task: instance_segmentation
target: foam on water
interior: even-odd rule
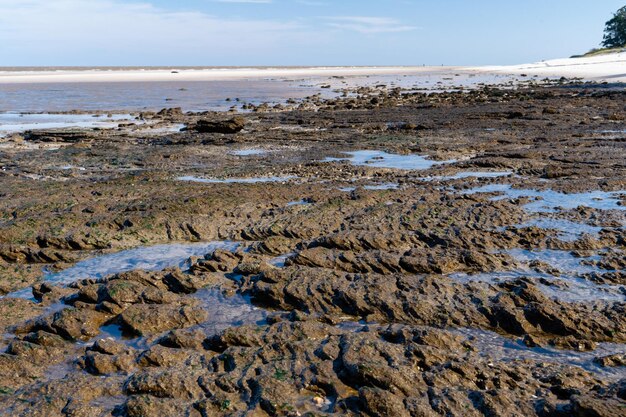
[[[216,184],[223,183],[242,183],[247,184],[262,183],[281,182],[285,182],[298,177],[294,176],[280,176],[264,177],[242,178],[214,179],[216,178],[204,178],[192,176],[184,176],[176,178],[178,179],[176,180],[183,181],[205,183],[212,183]]]
[[[572,209],[582,206],[603,210],[626,210],[626,206],[620,205],[619,192],[590,191],[590,192],[567,194],[550,190],[515,189],[509,184],[492,184],[464,191],[463,194],[489,193],[502,193],[503,195],[491,198],[492,202],[505,199],[514,199],[523,197],[536,198],[542,199],[524,205],[525,209],[531,212],[556,212],[557,207],[564,209]]]
[[[403,155],[391,154],[383,151],[371,150],[359,150],[361,151],[343,152],[350,156],[346,158],[335,158],[329,157],[324,159],[323,162],[348,161],[353,165],[358,166],[366,166],[378,168],[390,168],[404,170],[420,170],[427,169],[435,165],[452,162],[453,161],[433,161],[419,155]]]

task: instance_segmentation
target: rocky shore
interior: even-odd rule
[[[424,93],[384,86],[348,89],[336,100],[315,96],[278,105],[246,105],[246,113],[187,113],[177,109],[137,113],[114,128],[33,130],[0,138],[0,398],[0,415],[13,416],[524,416],[626,416],[626,92],[623,87],[559,82],[554,85],[525,85],[515,89],[492,86],[471,91]]]

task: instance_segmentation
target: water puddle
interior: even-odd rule
[[[626,134],[626,130],[601,130],[600,133],[607,134]]]
[[[541,262],[550,265],[550,267],[557,269],[563,273],[570,274],[582,274],[594,272],[595,268],[582,263],[583,260],[600,260],[601,256],[597,255],[582,257],[578,257],[567,251],[555,250],[543,250],[533,251],[521,249],[512,249],[505,252],[524,264],[529,265],[534,262]]]
[[[603,367],[595,362],[595,359],[626,352],[626,345],[615,343],[599,343],[595,350],[582,352],[570,350],[564,350],[551,347],[529,347],[520,339],[510,339],[491,331],[472,328],[450,328],[446,330],[467,338],[480,355],[491,360],[495,363],[503,361],[525,360],[542,363],[555,363],[576,366],[604,376],[624,378],[626,371],[623,367]],[[336,328],[349,332],[358,332],[370,327],[383,329],[387,327],[374,323],[368,323],[364,321],[348,321],[337,324]]]
[[[202,307],[209,313],[209,320],[195,327],[204,330],[207,335],[214,335],[230,327],[249,325],[256,325],[261,326],[267,324],[268,311],[254,306],[250,297],[238,294],[227,297],[221,291],[213,289],[203,289],[192,295],[192,297],[200,299]]]
[[[470,339],[475,347],[479,350],[481,355],[487,357],[495,362],[503,361],[526,360],[537,362],[557,363],[576,366],[595,373],[622,378],[626,375],[626,369],[617,367],[613,368],[600,366],[593,360],[597,358],[626,352],[626,345],[611,343],[600,343],[594,351],[584,352],[557,349],[550,347],[528,347],[520,340],[513,340],[489,331],[474,329],[458,329],[454,331]]]
[[[209,319],[202,323],[186,328],[190,330],[201,329],[208,337],[219,333],[230,327],[237,327],[245,325],[256,325],[261,326],[267,324],[268,311],[254,306],[250,298],[239,294],[228,296],[224,295],[220,290],[206,288],[199,291],[189,296],[200,301],[200,305],[208,314]],[[169,330],[159,334],[143,337],[127,333],[119,324],[108,324],[100,328],[100,334],[83,345],[90,346],[98,340],[107,339],[112,339],[125,345],[139,350],[149,348],[152,343],[167,334]]]
[[[452,175],[446,176],[432,176],[428,177],[420,178],[420,180],[425,181],[444,181],[461,179],[474,178],[493,178],[506,177],[514,174],[510,171],[494,172],[466,171]]]
[[[290,253],[288,254],[283,255],[270,259],[268,262],[269,264],[274,266],[278,268],[284,268],[286,263],[286,260],[291,257],[295,255],[295,253]]]
[[[141,129],[130,131],[134,135],[153,135],[157,136],[172,133],[179,133],[185,128],[186,124],[175,124],[170,126],[158,127],[149,127]]]
[[[81,261],[69,268],[59,272],[45,274],[43,281],[62,284],[67,284],[81,279],[92,278],[100,278],[117,273],[140,269],[145,270],[156,271],[175,266],[184,267],[190,256],[203,256],[218,249],[234,250],[238,247],[238,243],[232,242],[208,242],[206,243],[179,243],[137,248],[100,256]],[[30,287],[22,290],[7,294],[7,297],[20,298],[32,298],[32,293]]]
[[[72,128],[108,128],[117,127],[120,121],[125,121],[132,120],[133,117],[129,114],[100,115],[84,114],[54,114],[40,113],[36,114],[26,113],[0,113],[0,136],[12,133],[17,133],[29,130]]]
[[[391,154],[383,151],[369,150],[360,150],[362,151],[343,152],[350,156],[346,158],[337,158],[327,157],[321,162],[349,161],[352,165],[361,166],[366,166],[378,168],[390,168],[404,170],[421,170],[430,168],[435,165],[453,162],[454,161],[436,161],[427,159],[419,155],[405,155]]]
[[[520,229],[534,227],[550,230],[555,230],[559,232],[559,239],[568,242],[576,241],[585,234],[597,237],[602,228],[581,223],[577,223],[564,219],[536,218],[521,224],[516,225],[513,227]]]
[[[229,153],[236,156],[255,156],[264,155],[268,153],[268,151],[261,149],[240,149],[242,150],[238,150],[230,152]]]
[[[373,185],[367,185],[363,187],[364,189],[369,190],[394,190],[399,188],[399,184],[395,183],[383,183],[385,184]]]
[[[564,209],[574,209],[580,206],[584,206],[601,210],[626,210],[626,206],[620,205],[619,192],[614,192],[594,191],[582,193],[565,194],[551,190],[545,190],[541,191],[526,189],[514,189],[510,184],[492,184],[465,191],[462,194],[491,193],[500,193],[504,195],[491,198],[491,202],[506,199],[515,199],[523,197],[536,198],[541,199],[527,204],[523,207],[530,212],[558,212],[557,208]]]
[[[294,201],[287,203],[287,207],[300,206],[304,206],[314,204],[309,200],[305,199],[301,199],[303,200]]]
[[[295,176],[278,176],[264,177],[242,178],[214,179],[216,178],[204,178],[192,176],[183,176],[176,179],[180,181],[193,182],[215,184],[241,183],[246,184],[264,183],[281,182],[286,182],[293,179],[298,178]]]
[[[493,284],[520,279],[529,279],[548,297],[568,302],[580,302],[587,303],[591,301],[616,302],[626,302],[626,287],[618,285],[611,285],[597,284],[581,277],[586,274],[597,272],[598,269],[590,265],[586,265],[581,261],[588,261],[599,260],[601,256],[577,257],[566,251],[551,250],[531,251],[519,249],[504,251],[522,264],[521,269],[503,272],[495,272],[472,274],[459,273],[449,275],[454,279],[464,283],[475,282],[482,282]]]
[[[87,169],[84,167],[77,166],[71,165],[66,165],[58,167],[59,170],[67,171],[72,170],[84,171]]]

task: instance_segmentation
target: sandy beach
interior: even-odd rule
[[[144,82],[199,81],[208,81],[275,78],[308,78],[376,76],[405,75],[411,76],[432,75],[451,73],[490,75],[502,74],[553,77],[580,78],[591,81],[626,82],[626,52],[589,57],[556,59],[520,65],[467,67],[455,66],[399,66],[377,67],[294,67],[272,68],[221,68],[139,69],[68,69],[16,71],[12,70],[0,70],[0,84],[35,83]]]
[[[19,71],[0,71],[0,83],[49,83],[56,82],[60,83],[79,82],[143,82],[188,81],[209,81],[224,80],[276,78],[306,78],[405,74],[416,75],[428,73],[435,73],[448,72],[458,67],[328,67],[294,68],[284,67],[286,68],[243,68],[175,69],[91,70]]]
[[[473,70],[480,71],[513,74],[522,74],[544,76],[548,77],[561,76],[569,78],[582,78],[586,80],[604,82],[626,82],[626,53],[622,52],[590,57],[558,59],[543,61],[537,63],[509,66],[478,67]]]

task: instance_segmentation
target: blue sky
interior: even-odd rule
[[[605,21],[624,4],[624,0],[528,0],[524,1],[468,0],[188,0],[0,0],[0,66],[71,65],[411,65],[459,65],[514,64],[569,56],[599,46]]]

